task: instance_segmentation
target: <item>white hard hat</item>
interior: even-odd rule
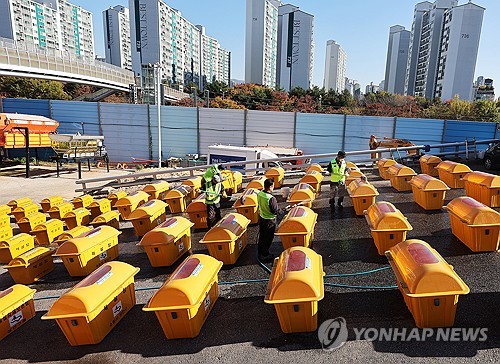
[[[221,181],[221,179],[219,175],[215,175],[214,174],[213,179],[215,182],[216,183],[220,183]]]

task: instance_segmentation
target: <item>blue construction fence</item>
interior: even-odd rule
[[[475,140],[496,139],[498,134],[498,123],[483,122],[347,115],[333,114],[315,114],[246,110],[216,109],[165,106],[161,106],[161,138],[163,159],[171,157],[184,157],[188,154],[206,154],[208,145],[219,143],[243,146],[263,146],[268,145],[300,148],[307,154],[331,153],[341,149],[348,151],[367,150],[370,135],[407,139],[416,144],[435,144]],[[20,99],[3,98],[0,104],[0,112],[44,115],[60,122],[58,133],[80,133],[90,135],[103,135],[111,161],[130,162],[131,158],[158,159],[158,128],[157,107],[153,105],[120,104],[73,101]]]

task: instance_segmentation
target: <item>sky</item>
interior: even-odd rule
[[[401,25],[411,31],[414,5],[420,0],[294,0],[289,2],[299,7],[304,11],[314,15],[314,40],[315,44],[313,84],[322,87],[325,62],[326,42],[330,39],[334,40],[344,48],[347,54],[346,77],[358,80],[363,87],[371,82],[377,84],[384,78],[389,28],[393,25]],[[192,23],[205,25],[207,34],[219,40],[223,48],[229,49],[232,53],[231,78],[244,80],[245,34],[245,0],[165,0],[168,5],[181,11],[182,15]],[[500,85],[500,44],[498,36],[500,32],[500,0],[474,0],[475,3],[486,8],[484,17],[475,75],[491,78]],[[128,7],[128,0],[69,0],[73,3],[93,12],[95,47],[97,55],[104,56],[104,45],[102,11],[112,6],[120,4]],[[459,0],[460,5],[468,0]]]

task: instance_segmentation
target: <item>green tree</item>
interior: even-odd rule
[[[5,77],[0,77],[0,92],[4,94],[6,97],[19,98],[42,99],[68,100],[70,97],[64,90],[62,82],[37,79],[18,77],[13,77],[7,76]]]

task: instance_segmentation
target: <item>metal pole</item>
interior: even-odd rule
[[[156,100],[157,104],[157,109],[158,131],[158,168],[162,168],[162,157],[161,153],[162,149],[161,128],[161,113],[160,92],[160,84],[161,80],[160,73],[161,69],[159,64],[155,65],[157,81],[156,83],[157,89],[157,96]]]
[[[211,107],[210,106],[210,99],[209,90],[206,90],[207,96],[206,95],[207,104],[207,108]]]

